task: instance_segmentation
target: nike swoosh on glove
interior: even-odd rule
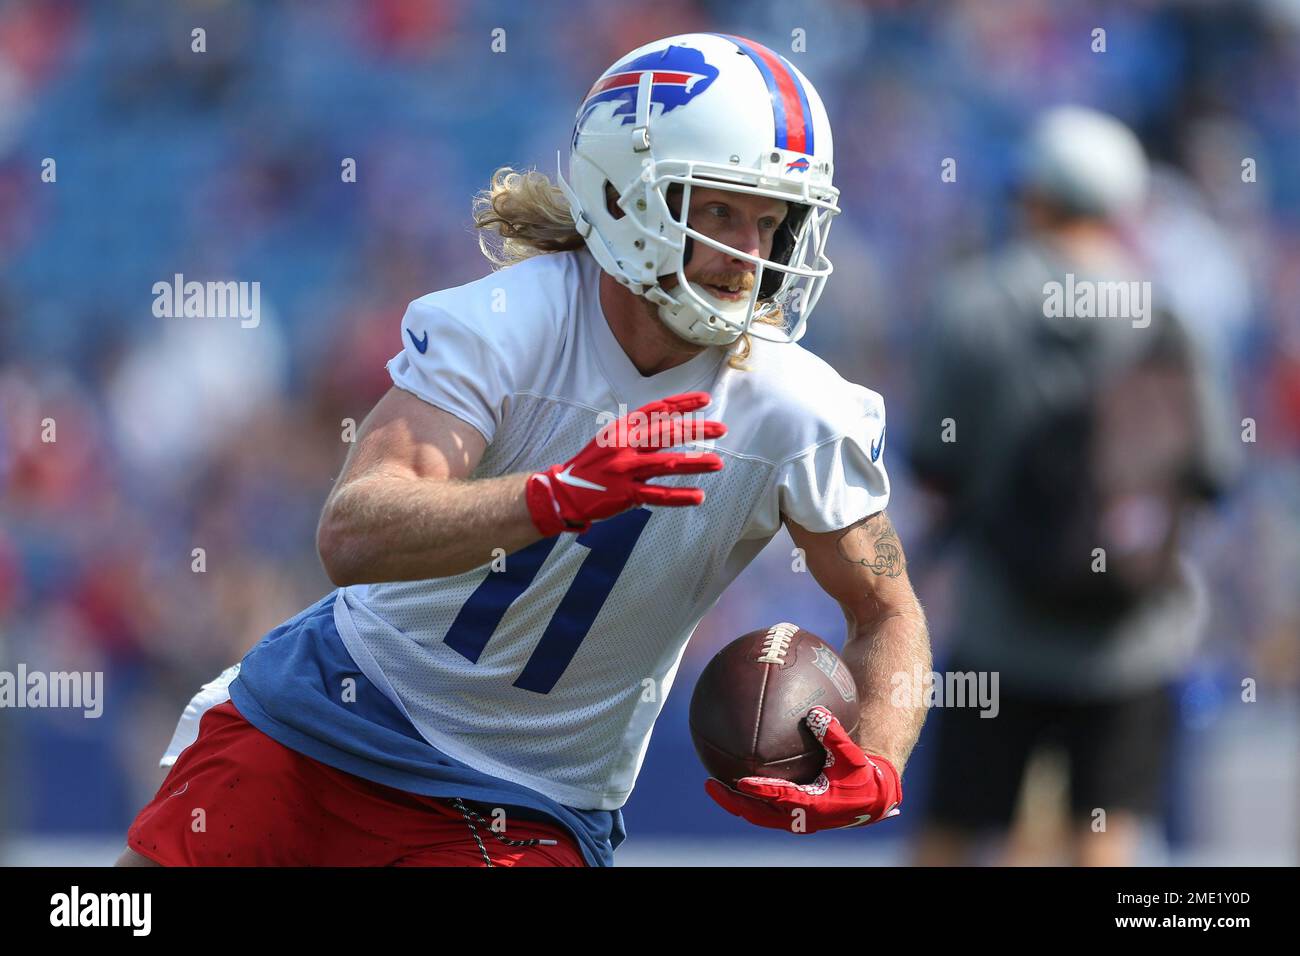
[[[828,752],[823,771],[813,783],[801,785],[776,778],[760,777],[741,777],[734,790],[713,777],[704,784],[710,796],[729,812],[759,826],[810,833],[825,829],[863,826],[897,814],[902,797],[901,778],[887,758],[864,752],[852,739],[837,718],[824,707],[816,706],[806,716],[807,724]]]
[[[707,392],[689,392],[654,401],[607,425],[570,461],[530,475],[526,485],[526,503],[535,526],[544,536],[587,531],[593,521],[610,517],[641,504],[673,506],[699,505],[705,498],[700,488],[682,488],[651,485],[646,479],[667,475],[721,471],[724,462],[714,453],[659,451],[689,441],[717,438],[726,433],[726,427],[719,421],[693,419],[682,414],[707,406],[712,399]]]

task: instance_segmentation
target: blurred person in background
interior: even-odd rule
[[[1023,233],[1006,248],[951,273],[936,295],[928,344],[921,349],[911,457],[918,477],[941,501],[935,534],[961,557],[948,672],[995,672],[1000,679],[996,710],[944,705],[935,716],[935,781],[913,862],[936,866],[1016,857],[983,852],[1005,844],[1030,759],[1049,743],[1062,750],[1068,763],[1071,859],[1082,866],[1134,863],[1146,820],[1158,819],[1177,707],[1171,690],[1192,660],[1204,611],[1203,584],[1181,554],[1191,506],[1220,495],[1234,470],[1226,407],[1198,346],[1141,257],[1127,224],[1141,210],[1149,175],[1146,157],[1134,133],[1113,117],[1078,107],[1057,107],[1041,115],[1028,138],[1019,199]]]

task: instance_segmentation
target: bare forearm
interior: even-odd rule
[[[921,731],[926,715],[926,706],[914,704],[917,695],[896,693],[901,674],[909,687],[915,673],[928,674],[932,666],[928,630],[922,609],[918,605],[886,615],[864,625],[850,624],[850,633],[844,649],[844,659],[855,677],[861,700],[861,713],[857,741],[865,751],[887,757],[901,774]]]
[[[336,490],[327,503],[318,532],[317,546],[329,575],[336,584],[346,584],[417,580],[454,575],[487,563],[502,552],[509,554],[542,538],[529,516],[523,492],[528,475],[522,473],[487,479],[440,480],[371,474]]]

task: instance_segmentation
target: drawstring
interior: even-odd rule
[[[483,858],[486,867],[493,867],[494,865],[478,832],[476,823],[485,826],[491,834],[504,844],[515,847],[550,846],[558,845],[558,840],[533,838],[522,840],[516,840],[505,837],[495,830],[491,826],[481,815],[474,811],[469,809],[459,797],[454,797],[450,801],[462,814]]]

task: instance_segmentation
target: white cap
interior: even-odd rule
[[[1149,170],[1147,159],[1140,143],[1129,127],[1112,116],[1085,107],[1061,106],[1047,111],[1040,116],[1029,136],[1026,159],[1027,184],[1045,197],[1075,212],[1110,217],[1134,209],[1145,199]]]

